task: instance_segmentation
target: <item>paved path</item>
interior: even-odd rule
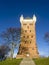
[[[26,58],[22,60],[20,64],[21,65],[35,65],[34,61],[33,60],[29,58]]]

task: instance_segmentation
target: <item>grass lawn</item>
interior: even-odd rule
[[[1,60],[0,65],[19,65],[22,59],[11,59],[13,60],[8,59],[4,61],[2,61]]]
[[[36,65],[49,65],[49,58],[37,58],[39,59],[34,59]]]

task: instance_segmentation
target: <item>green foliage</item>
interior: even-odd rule
[[[8,59],[7,60],[0,62],[0,65],[19,65],[22,59],[11,59],[13,60]]]
[[[40,58],[36,59],[32,59],[34,60],[36,65],[49,65],[49,58]]]

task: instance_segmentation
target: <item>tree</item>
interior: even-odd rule
[[[0,47],[0,59],[2,60],[6,58],[5,56],[9,54],[8,53],[10,50],[11,49],[7,46],[3,45],[1,46]]]
[[[11,49],[11,58],[13,58],[14,48],[16,48],[18,45],[17,41],[18,43],[20,40],[20,28],[11,28],[13,27],[9,28],[1,34],[1,36],[4,41],[4,43],[6,43]]]
[[[48,43],[49,41],[49,32],[46,32],[44,36],[44,38]]]

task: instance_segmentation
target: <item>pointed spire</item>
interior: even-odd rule
[[[23,20],[23,15],[21,15],[20,20],[21,24]]]
[[[36,22],[36,17],[34,13],[33,17],[33,21]]]

